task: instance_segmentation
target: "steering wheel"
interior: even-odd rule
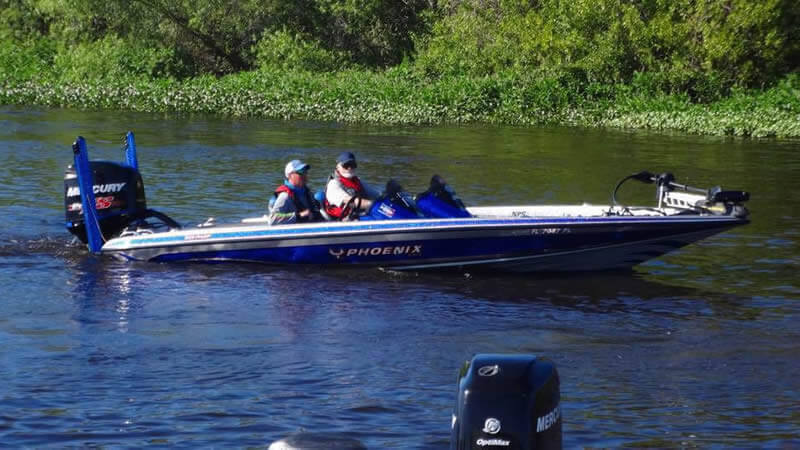
[[[345,205],[344,211],[348,211],[346,218],[346,220],[352,220],[358,217],[358,212],[356,207],[355,209],[355,202],[358,197],[353,196]]]

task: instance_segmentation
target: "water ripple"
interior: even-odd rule
[[[794,447],[800,444],[798,380],[800,297],[797,276],[799,236],[795,215],[800,195],[768,180],[796,178],[797,147],[772,141],[727,141],[691,137],[565,129],[484,127],[383,128],[307,123],[3,107],[0,122],[0,184],[0,285],[4,291],[0,333],[0,442],[11,447],[258,447],[292,435],[332,443],[346,437],[368,448],[447,448],[458,368],[475,353],[528,353],[551,358],[560,370],[565,447]],[[396,177],[412,192],[424,190],[432,171],[447,177],[467,203],[605,202],[619,175],[657,166],[693,181],[753,190],[751,223],[623,273],[505,276],[481,274],[428,274],[237,265],[167,265],[118,262],[90,255],[63,230],[63,176],[76,130],[91,130],[90,149],[94,158],[120,160],[119,136],[134,123],[149,203],[188,223],[261,214],[286,158],[304,157],[313,167],[312,186],[322,186],[339,151],[357,152],[364,178],[377,184]],[[651,202],[652,192],[631,190],[626,198]]]

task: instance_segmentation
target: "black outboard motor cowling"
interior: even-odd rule
[[[454,413],[450,446],[451,450],[484,449],[560,449],[562,445],[560,394],[560,384],[558,374],[552,362],[529,355],[479,354],[464,365],[459,376],[457,401]]]
[[[90,166],[93,176],[95,201],[99,222],[99,226],[104,238],[108,239],[122,231],[133,221],[143,216],[147,210],[144,188],[141,176],[137,170],[127,165],[105,161],[90,161]],[[64,181],[66,226],[69,231],[84,243],[87,243],[87,235],[85,226],[77,174],[73,165],[69,165],[66,170]]]

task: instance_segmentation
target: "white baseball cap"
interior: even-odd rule
[[[301,173],[309,169],[310,165],[303,162],[299,160],[292,160],[286,164],[284,173],[287,180],[292,172]]]

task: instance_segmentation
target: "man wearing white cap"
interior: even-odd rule
[[[310,165],[298,160],[291,160],[285,167],[285,182],[276,189],[269,205],[269,223],[273,225],[319,221],[321,217],[317,206],[306,185],[307,175]]]
[[[343,152],[338,156],[335,169],[326,186],[324,206],[326,214],[334,220],[350,220],[358,217],[358,214],[368,212],[374,200],[379,196],[378,192],[355,176],[357,165],[354,154],[350,152]]]

